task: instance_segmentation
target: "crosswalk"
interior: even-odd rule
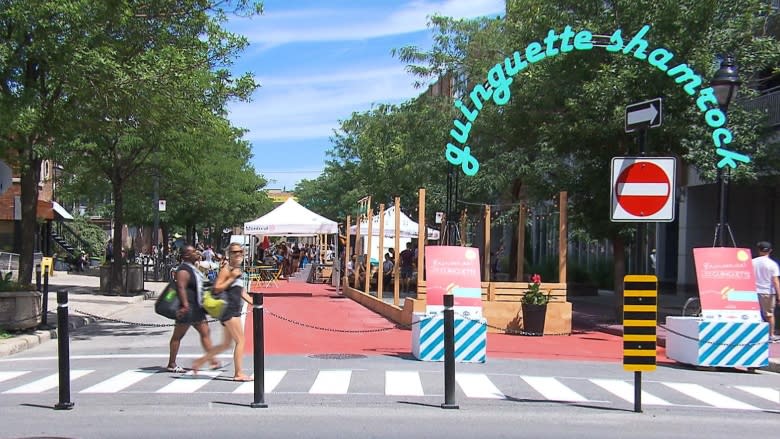
[[[264,375],[264,388],[267,393],[323,395],[384,395],[396,397],[441,397],[443,393],[442,377],[438,374],[406,370],[267,370]],[[517,399],[579,403],[596,402],[633,403],[634,391],[632,382],[617,379],[538,376],[474,373],[456,373],[456,381],[461,397],[490,400]],[[251,394],[254,390],[254,382],[233,382],[228,372],[219,370],[180,374],[171,374],[155,369],[129,369],[108,376],[105,372],[86,369],[71,370],[71,392],[77,394],[111,394],[126,393],[191,394],[200,392],[217,393]],[[659,381],[646,381],[643,386],[642,404],[652,406],[692,406],[734,410],[780,411],[780,390],[770,387],[739,385],[718,385],[711,388],[701,384]],[[57,391],[59,374],[34,370],[14,371],[0,371],[0,394],[11,395],[38,394]]]

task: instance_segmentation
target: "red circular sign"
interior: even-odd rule
[[[615,192],[618,203],[627,213],[639,217],[645,217],[653,215],[659,212],[669,200],[671,189],[670,181],[663,169],[654,163],[648,162],[639,162],[626,167],[620,174],[615,184]]]

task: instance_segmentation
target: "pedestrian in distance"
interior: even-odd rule
[[[775,329],[775,317],[774,312],[776,304],[780,301],[780,267],[770,256],[772,249],[772,244],[766,241],[757,242],[757,248],[759,256],[752,260],[755,275],[756,289],[758,295],[762,318],[769,323],[770,341],[775,342],[780,341],[780,337],[774,335]]]
[[[228,302],[220,320],[223,326],[223,339],[222,343],[206,351],[205,355],[195,360],[192,365],[192,369],[195,374],[206,363],[215,361],[216,355],[230,348],[231,344],[235,343],[233,355],[234,365],[233,381],[252,381],[251,377],[243,373],[242,364],[245,340],[241,319],[243,305],[244,301],[251,304],[252,300],[244,288],[242,265],[244,254],[241,244],[234,243],[229,246],[227,253],[229,263],[220,270],[213,288],[213,293],[218,297],[222,297]]]
[[[181,305],[176,317],[174,329],[169,344],[169,358],[166,370],[173,373],[182,373],[186,371],[176,364],[177,356],[182,339],[192,325],[199,334],[202,347],[207,352],[212,346],[205,312],[200,305],[203,288],[203,278],[197,266],[200,258],[196,249],[192,245],[188,245],[183,248],[182,257],[182,262],[175,271],[175,281]],[[211,362],[212,368],[220,368],[219,362],[215,360]]]

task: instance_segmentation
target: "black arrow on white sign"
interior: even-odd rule
[[[662,124],[662,98],[657,98],[650,100],[626,106],[625,117],[625,130],[627,133],[643,129],[658,127]]]

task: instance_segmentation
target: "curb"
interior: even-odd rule
[[[6,357],[30,349],[47,341],[57,339],[57,328],[52,329],[36,330],[30,333],[22,333],[7,339],[0,340],[0,357]],[[100,319],[92,317],[72,314],[68,316],[68,326],[69,330],[75,330],[96,322]],[[156,298],[157,293],[153,291],[145,291],[142,295],[132,296],[136,298],[127,304],[128,305]],[[57,317],[56,312],[52,312],[48,314],[47,322],[57,322]],[[104,317],[109,317],[119,311],[119,309],[109,315],[101,316]]]

